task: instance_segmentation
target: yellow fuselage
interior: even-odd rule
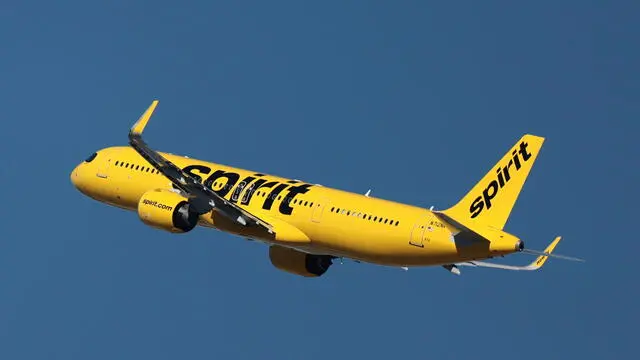
[[[439,265],[509,254],[516,251],[513,241],[492,242],[490,247],[474,243],[463,245],[453,242],[453,236],[458,230],[426,209],[298,181],[170,154],[161,153],[170,161],[207,185],[226,199],[235,203],[252,213],[276,225],[280,233],[277,240],[216,215],[214,211],[200,216],[198,224],[246,237],[287,246],[309,253],[332,255],[385,265],[400,266]],[[172,189],[171,182],[155,170],[130,147],[111,147],[99,151],[94,159],[79,165],[71,174],[72,181],[79,190],[93,199],[122,208],[135,211],[143,193],[155,189]]]

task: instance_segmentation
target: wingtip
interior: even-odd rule
[[[531,266],[536,268],[537,269],[541,268],[548,259],[550,257],[547,255],[540,255],[532,262]],[[544,251],[545,254],[551,254],[562,238],[561,236],[557,236],[547,247]]]
[[[141,135],[159,102],[158,100],[153,100],[151,104],[138,120],[132,127],[130,131],[130,135]]]
[[[562,238],[562,236],[557,236],[548,246],[544,251],[546,253],[551,253],[555,248]]]

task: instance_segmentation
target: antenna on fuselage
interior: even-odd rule
[[[369,197],[371,192],[371,189],[369,189],[364,195],[364,196]]]

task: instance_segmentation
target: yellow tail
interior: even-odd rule
[[[544,138],[527,134],[522,137],[485,176],[454,206],[442,212],[459,223],[472,229],[490,227],[496,229],[503,229],[513,207],[544,142]]]

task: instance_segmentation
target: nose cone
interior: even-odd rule
[[[72,183],[76,188],[80,190],[81,188],[81,174],[80,169],[81,165],[77,165],[71,173],[70,175],[70,179]]]

